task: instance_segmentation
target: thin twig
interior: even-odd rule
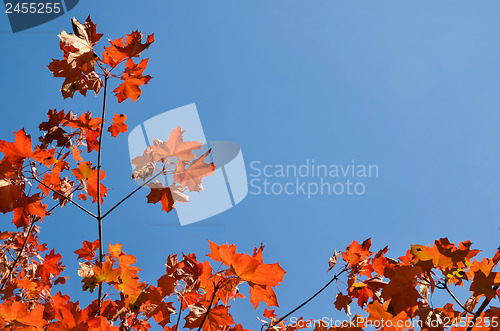
[[[268,328],[265,330],[268,330],[274,326],[279,324],[279,323],[298,310],[307,304],[312,300],[324,290],[332,283],[339,278],[342,274],[348,270],[346,266],[345,268],[336,274],[335,274],[333,278],[319,290],[313,295],[308,299],[291,311],[282,317],[275,321],[269,324]]]
[[[3,281],[0,287],[0,293],[3,290],[8,280],[11,276],[13,271],[15,268],[27,245],[28,240],[34,227],[35,222],[35,216],[31,216],[30,223],[27,234],[20,251],[19,252],[11,267],[10,266],[9,271],[7,275]]]
[[[103,106],[101,119],[100,132],[98,146],[97,171],[97,201],[98,205],[97,212],[98,232],[99,240],[99,260],[102,264],[103,260],[103,241],[102,226],[101,203],[100,189],[101,181],[100,174],[101,164],[101,160],[102,142],[103,134],[104,122],[106,107],[107,87],[108,75],[105,70],[104,83],[104,87]],[[98,291],[98,315],[100,315],[101,307],[102,285],[100,281]]]
[[[134,190],[126,196],[116,204],[108,211],[100,218],[103,219],[116,208],[128,199],[134,194],[149,183],[154,179],[159,176],[163,172],[159,172],[147,181]]]
[[[436,287],[441,289],[445,289],[455,301],[464,311],[472,315],[474,315],[474,313],[470,311],[463,305],[449,288],[446,283],[446,281],[443,281],[441,287],[437,285],[436,286]]]
[[[177,321],[173,330],[173,331],[177,331],[179,323],[180,323],[180,320],[182,312],[182,308],[183,298],[182,298],[180,307],[179,308],[179,312],[178,316]]]
[[[45,213],[48,215],[49,214],[59,206],[62,204],[59,202],[57,203]],[[71,195],[78,190],[81,186],[81,184],[78,185],[78,186],[73,189],[70,195]]]
[[[477,319],[481,314],[483,311],[489,304],[492,298],[485,298],[481,305],[476,312],[475,312],[473,317],[466,330],[467,331],[471,331],[475,324]],[[496,292],[498,290],[499,286],[497,285],[498,286],[494,286],[493,289]]]
[[[35,177],[33,177],[33,179],[45,187],[49,189],[56,194],[62,197],[82,210],[91,216],[95,218],[97,218],[97,216],[67,196],[55,190],[44,183]]]

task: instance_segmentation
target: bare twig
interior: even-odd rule
[[[159,176],[163,172],[159,172],[147,181],[134,190],[122,199],[116,204],[108,211],[100,218],[103,219],[109,214],[116,208],[128,199],[134,194],[149,183],[154,179]]]
[[[177,321],[173,330],[173,331],[177,331],[179,323],[180,323],[180,320],[182,312],[182,308],[183,298],[182,298],[180,307],[179,308],[179,312],[178,316]]]
[[[76,206],[91,216],[95,218],[97,218],[97,216],[67,196],[53,189],[35,177],[33,175],[33,179],[45,187],[49,189],[56,194],[60,196]]]
[[[446,281],[442,281],[444,282],[441,282],[441,285],[437,285],[436,283],[436,287],[440,289],[445,289],[455,301],[464,311],[472,315],[474,315],[474,313],[470,311],[463,305],[449,288],[446,283]]]
[[[308,299],[288,313],[274,322],[270,323],[266,330],[268,330],[274,326],[279,324],[279,323],[298,310],[307,304],[312,300],[324,290],[332,283],[339,278],[342,274],[348,270],[347,266],[344,268],[336,274],[335,274],[333,278],[319,290]]]

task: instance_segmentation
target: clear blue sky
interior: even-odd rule
[[[36,137],[38,123],[45,120],[49,108],[98,112],[102,96],[62,100],[59,90],[62,80],[54,78],[46,67],[53,58],[61,58],[57,35],[61,29],[71,30],[70,18],[74,16],[82,21],[90,14],[100,32],[113,39],[137,29],[147,34],[154,33],[156,41],[144,55],[151,57],[147,71],[153,78],[138,101],[119,104],[110,98],[109,113],[126,113],[130,129],[161,112],[195,102],[208,140],[230,140],[241,145],[249,174],[252,160],[268,164],[303,164],[307,159],[323,164],[378,164],[380,176],[366,180],[365,195],[317,196],[310,199],[302,195],[250,195],[236,207],[203,222],[181,227],[174,212],[167,215],[156,205],[146,205],[146,191],[139,193],[107,219],[104,225],[104,242],[123,243],[124,250],[137,256],[142,277],[151,283],[163,273],[167,254],[194,251],[201,258],[208,253],[208,241],[235,243],[240,251],[250,252],[255,245],[265,242],[264,260],[269,263],[278,261],[287,272],[284,284],[278,288],[279,314],[285,313],[322,286],[331,277],[326,273],[328,257],[354,240],[361,241],[371,236],[375,249],[390,245],[393,258],[403,255],[410,244],[426,244],[444,236],[455,242],[470,239],[476,247],[492,254],[498,245],[500,203],[500,4],[496,1],[443,0],[439,1],[235,0],[171,0],[148,3],[115,1],[81,1],[70,13],[25,32],[11,33],[6,14],[0,15],[2,79],[2,104],[1,139],[13,140],[12,132],[24,127]],[[40,237],[63,255],[70,279],[65,290],[85,303],[96,295],[82,294],[74,252],[84,240],[97,239],[97,225],[70,205],[46,219]],[[107,186],[112,188],[104,205],[104,211],[136,186],[132,181],[126,134],[115,139],[105,136],[103,162]],[[334,286],[301,311],[308,319],[343,315],[334,310]],[[263,305],[256,314],[249,303],[236,304],[235,316],[248,328],[257,330]],[[11,216],[4,215],[4,228]],[[288,179],[271,179],[285,183]]]

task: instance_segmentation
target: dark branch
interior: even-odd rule
[[[217,291],[220,284],[217,284],[217,286],[214,282],[214,291],[212,295],[212,297],[206,312],[205,313],[202,320],[200,325],[197,331],[201,331],[202,329],[202,327],[208,315],[214,300],[216,296]]]
[[[104,83],[104,87],[103,106],[101,119],[100,132],[98,146],[97,171],[97,198],[98,208],[97,213],[99,248],[99,260],[102,264],[103,260],[103,239],[102,226],[101,203],[100,189],[101,181],[100,175],[101,163],[101,159],[102,143],[104,123],[105,113],[106,109],[107,87],[108,75],[105,70]],[[102,296],[102,282],[100,282],[98,289],[98,315],[100,315]]]
[[[481,305],[475,313],[471,321],[471,322],[466,330],[467,331],[471,331],[475,324],[477,319],[481,314],[484,310],[489,304],[491,300],[491,298],[485,298]],[[499,286],[497,285],[498,286],[494,286],[493,289],[496,292],[498,290]]]
[[[97,216],[67,196],[66,196],[59,192],[53,189],[35,177],[33,175],[33,179],[45,187],[49,189],[56,194],[65,199],[79,208],[91,216],[95,218],[97,218]]]
[[[445,289],[455,301],[464,311],[472,315],[474,315],[474,313],[470,311],[463,305],[449,288],[446,283],[446,281],[444,281],[440,283],[442,284],[440,285],[436,285],[436,288],[443,289]]]
[[[159,176],[163,172],[159,172],[147,181],[134,190],[126,196],[116,204],[108,211],[100,218],[103,219],[109,214],[116,208],[128,199],[134,194],[149,183],[154,179]]]
[[[346,266],[345,268],[340,271],[336,274],[335,274],[333,278],[319,290],[313,295],[308,299],[291,311],[282,317],[275,321],[269,324],[268,328],[266,329],[268,330],[272,327],[279,324],[280,322],[284,320],[289,316],[294,313],[307,304],[312,300],[324,290],[332,283],[339,278],[342,274],[348,270]]]

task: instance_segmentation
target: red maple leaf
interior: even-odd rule
[[[113,137],[117,137],[119,133],[123,133],[128,131],[128,125],[124,123],[127,118],[127,116],[123,114],[115,114],[113,118],[113,123],[108,129],[108,130],[111,134]]]
[[[90,196],[93,197],[93,203],[97,201],[97,184],[98,186],[97,177],[97,171],[94,166],[93,168],[90,162],[83,162],[79,164],[77,169],[73,169],[73,173],[77,179],[81,180],[84,184],[86,183],[87,187],[87,191]],[[107,188],[100,182],[100,195],[99,199],[101,204],[103,203],[103,199],[107,194]],[[100,170],[100,180],[102,181],[105,177],[105,172],[102,170]]]
[[[145,69],[147,65],[148,59],[143,59],[140,63],[136,64],[129,58],[126,63],[124,73],[121,77],[123,81],[114,91],[119,103],[122,102],[128,98],[135,102],[140,96],[142,92],[141,91],[140,86],[148,83],[152,77],[149,75],[144,76],[142,73]]]
[[[110,46],[104,48],[103,55],[103,62],[109,65],[114,68],[122,61],[127,58],[135,57],[139,56],[141,52],[148,48],[154,40],[154,34],[147,36],[146,41],[143,45],[142,40],[143,34],[138,31],[135,31],[130,34],[126,34],[125,45],[123,42],[123,38],[119,38],[114,40],[113,41],[109,40]]]

